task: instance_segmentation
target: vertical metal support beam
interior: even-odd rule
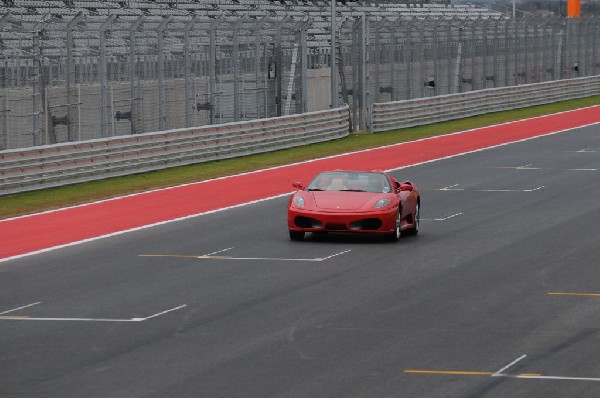
[[[240,91],[241,76],[240,57],[240,53],[239,48],[240,44],[239,33],[239,23],[234,23],[233,28],[233,92],[233,114],[234,112],[233,119],[235,122],[239,121],[241,116]]]
[[[330,17],[331,21],[330,27],[331,33],[331,52],[330,57],[331,79],[331,107],[335,108],[339,107],[339,103],[338,96],[339,98],[338,87],[338,75],[336,59],[337,37],[337,28],[336,5],[336,0],[330,0],[331,8],[331,13]]]
[[[283,116],[283,76],[284,72],[283,61],[282,36],[282,24],[286,22],[283,20],[277,23],[277,35],[275,46],[276,70],[276,116]]]
[[[563,43],[564,31],[565,30],[561,29],[556,36],[556,44],[555,67],[555,75],[554,80],[563,79],[564,75],[563,74]]]
[[[41,79],[40,61],[41,55],[40,43],[41,27],[40,27],[33,32],[33,55],[34,59],[33,64],[34,71],[33,86],[33,143],[34,146],[42,145],[42,137],[43,137],[41,117],[41,99],[42,95],[41,92],[42,88],[40,83]]]
[[[139,134],[138,119],[138,112],[139,106],[137,90],[137,81],[138,77],[137,70],[137,65],[138,65],[136,52],[137,46],[137,42],[136,38],[137,32],[143,22],[143,17],[140,17],[131,24],[129,34],[130,32],[130,47],[129,56],[130,68],[129,72],[130,76],[130,117],[131,115],[130,124],[130,134]]]
[[[505,21],[504,24],[504,82],[503,86],[508,86],[510,85],[509,81],[510,73],[509,74],[510,66],[510,53],[511,53],[510,49],[509,28],[509,21]]]
[[[572,20],[575,22],[576,36],[577,37],[576,42],[576,59],[572,66],[573,69],[575,69],[574,66],[575,62],[577,65],[577,70],[573,72],[575,72],[575,77],[579,77],[584,75],[582,69],[585,68],[583,60],[582,52],[583,40],[582,23],[580,18],[576,18],[578,19]]]
[[[470,44],[468,47],[470,51],[469,51],[471,67],[471,91],[477,90],[478,88],[479,79],[477,77],[477,69],[476,65],[477,53],[477,39],[476,34],[479,21],[475,21],[471,27]]]
[[[261,31],[262,24],[257,24],[255,28],[254,66],[255,70],[255,93],[256,113],[255,117],[258,118],[266,117],[266,115],[261,112],[262,105],[264,101],[262,100],[261,91],[266,89],[265,87],[261,87],[264,80],[262,77],[263,72],[261,66],[261,46],[262,42],[260,33]],[[266,95],[266,92],[262,94],[262,95]]]
[[[493,75],[492,87],[497,87],[499,76],[498,77],[499,72],[498,63],[498,49],[499,45],[498,28],[498,22],[497,20],[493,22],[494,27],[493,30],[492,48],[493,56],[492,54],[493,60],[492,76]]]
[[[158,39],[158,87],[159,107],[158,111],[159,115],[159,130],[162,131],[166,130],[166,106],[165,99],[166,95],[165,90],[165,69],[164,38],[166,27],[171,21],[172,17],[169,16],[159,24],[157,31]]]
[[[600,29],[600,20],[595,18],[594,22],[594,26],[592,35],[592,64],[591,62],[592,71],[591,75],[596,75],[596,73],[599,69],[600,65],[600,59],[598,59],[598,46],[600,45],[599,41]]]
[[[440,80],[439,75],[439,64],[440,60],[439,53],[439,47],[440,39],[439,41],[440,33],[439,28],[437,24],[435,24],[434,29],[434,36],[432,45],[433,57],[432,55],[434,65],[433,66],[434,73],[433,74],[433,82],[434,86],[429,90],[432,90],[434,96],[439,94],[438,93]]]
[[[72,108],[73,102],[72,86],[74,83],[75,78],[74,67],[74,58],[73,54],[74,50],[74,42],[73,31],[82,18],[84,12],[79,11],[72,20],[67,23],[67,28],[66,37],[67,35],[66,46],[67,59],[66,62],[66,79],[67,101],[67,141],[74,141],[75,137],[73,123],[74,118],[73,117],[74,113]]]
[[[358,130],[360,126],[358,122],[358,114],[360,105],[359,101],[360,95],[360,87],[359,83],[360,79],[360,51],[359,38],[360,20],[356,20],[352,25],[352,46],[350,56],[351,58],[352,68],[352,125],[354,130]]]
[[[452,22],[448,22],[446,26],[446,50],[445,54],[446,54],[445,58],[446,62],[446,82],[447,80],[446,90],[445,94],[452,94],[452,50],[453,46],[452,37]]]
[[[216,38],[217,24],[211,24],[209,35],[209,91],[209,103],[211,108],[210,115],[210,124],[215,124],[215,120],[216,98],[216,86],[217,82],[216,71]]]
[[[411,23],[406,23],[406,40],[404,48],[405,59],[406,69],[406,94],[405,99],[409,100],[413,98],[413,72],[413,53],[412,30],[413,27]]]
[[[456,61],[454,82],[453,93],[458,93],[462,92],[462,66],[463,62],[462,60],[463,56],[462,51],[463,53],[464,31],[464,26],[459,26],[459,37],[458,44]]]
[[[361,58],[361,72],[360,83],[362,86],[361,90],[360,107],[361,109],[359,118],[360,128],[363,132],[368,130],[367,121],[370,109],[369,96],[369,70],[368,72],[369,65],[368,58],[369,54],[368,43],[369,34],[367,17],[363,14],[361,18],[361,35],[360,39],[361,51],[360,50]]]
[[[513,27],[514,27],[513,33],[514,41],[514,86],[515,86],[519,85],[519,73],[518,69],[519,63],[519,48],[518,25],[519,25],[516,19],[515,18]]]
[[[112,15],[104,22],[99,26],[100,44],[100,62],[99,66],[100,88],[100,129],[101,137],[108,137],[107,105],[108,100],[107,73],[106,40],[107,42],[106,33],[116,16]]]
[[[300,113],[304,113],[308,111],[308,58],[307,54],[308,50],[307,41],[307,31],[305,26],[302,26],[300,33],[301,57],[300,82]]]
[[[426,67],[425,56],[425,34],[426,20],[424,20],[419,23],[420,27],[420,37],[418,45],[418,52],[420,60],[418,79],[419,97],[425,97],[425,71]]]
[[[398,101],[397,75],[398,71],[397,65],[397,61],[399,57],[398,47],[399,47],[398,39],[397,35],[396,24],[392,24],[390,29],[392,50],[391,53],[390,74],[391,82],[391,101]]]
[[[481,75],[482,85],[482,89],[487,89],[488,76],[490,75],[488,70],[489,62],[489,53],[488,32],[491,31],[489,21],[481,21],[482,27],[482,65],[481,69],[482,77]]]
[[[184,30],[184,97],[185,127],[191,127],[191,114],[193,103],[190,98],[191,94],[191,64],[190,41],[191,30],[196,22],[196,17],[195,17],[185,25]]]
[[[533,30],[534,37],[533,43],[534,47],[534,66],[533,70],[534,70],[533,82],[535,83],[540,82],[540,73],[543,69],[543,65],[540,65],[539,55],[541,49],[543,49],[543,46],[540,46],[540,40],[538,28],[538,23],[534,23],[534,32]]]
[[[380,36],[381,32],[380,25],[381,27],[381,22],[376,22],[374,29],[375,40],[374,38],[374,80],[375,92],[373,97],[375,102],[381,102],[381,53],[382,52]]]
[[[530,72],[529,67],[530,65],[529,60],[531,48],[530,43],[531,42],[529,34],[529,22],[524,18],[523,29],[523,45],[524,59],[523,63],[524,65],[524,76],[525,84],[530,83]],[[535,47],[533,51],[536,51]]]

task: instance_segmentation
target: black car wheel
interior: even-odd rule
[[[385,240],[390,242],[394,242],[398,241],[401,235],[401,211],[399,208],[398,211],[396,219],[396,224],[395,231],[389,234],[385,234]]]
[[[419,231],[420,219],[420,207],[419,203],[417,203],[415,209],[415,213],[413,217],[414,226],[410,228],[405,231],[407,235],[417,235]]]
[[[305,232],[299,231],[295,231],[289,230],[289,235],[291,240],[296,241],[301,241],[303,240],[305,236]]]

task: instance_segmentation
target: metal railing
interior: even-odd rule
[[[178,166],[254,154],[340,138],[349,135],[348,106],[335,109],[281,117],[161,132],[92,140],[76,143],[66,143],[0,152],[0,195],[22,192],[162,169]]]
[[[392,130],[474,116],[482,114],[538,105],[571,99],[591,96],[600,94],[600,76],[588,77],[531,84],[518,86],[489,89],[457,94],[410,100],[373,104],[370,117],[369,131],[373,133]]]

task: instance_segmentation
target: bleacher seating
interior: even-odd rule
[[[76,47],[86,52],[90,44],[97,49],[98,37],[94,32],[110,16],[116,17],[113,26],[118,25],[119,29],[111,31],[107,44],[111,54],[128,54],[128,27],[142,16],[145,24],[155,26],[167,17],[171,17],[171,24],[183,24],[194,19],[198,22],[222,20],[256,19],[303,21],[309,20],[308,31],[308,45],[313,48],[326,46],[330,38],[330,0],[95,0],[0,0],[0,17],[6,21],[0,31],[0,47],[5,58],[27,54],[32,51],[31,34],[35,23],[44,19],[50,28],[44,33],[44,45],[43,54],[48,57],[64,55],[66,50],[64,45],[66,25],[78,12],[83,13],[85,28],[75,30]],[[497,18],[501,15],[494,11],[469,5],[448,5],[446,1],[421,3],[416,0],[394,0],[370,2],[345,0],[337,0],[336,10],[339,23],[365,15],[374,20],[394,20],[402,17],[419,18],[470,18]],[[177,46],[173,41],[168,46]]]

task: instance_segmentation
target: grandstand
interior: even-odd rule
[[[107,0],[99,1],[77,0],[1,0],[0,13],[3,22],[0,26],[12,23],[27,31],[33,31],[37,22],[54,23],[67,22],[80,12],[84,17],[87,24],[100,24],[113,15],[118,22],[132,22],[142,17],[146,23],[158,22],[170,17],[172,22],[186,23],[192,20],[203,21],[251,19],[256,20],[267,18],[273,20],[310,21],[309,46],[318,47],[327,43],[330,25],[330,3],[326,0],[279,0],[275,1],[263,0]],[[337,3],[337,22],[364,16],[377,20],[395,20],[402,17],[415,18],[442,18],[457,17],[478,18],[499,17],[501,13],[470,5],[452,5],[434,1],[375,1],[369,2],[344,0]],[[20,48],[19,38],[3,29],[0,38],[0,46],[10,53],[11,48]],[[111,42],[118,52],[119,43],[117,39]],[[49,43],[49,47],[55,44],[61,49],[59,43]]]

